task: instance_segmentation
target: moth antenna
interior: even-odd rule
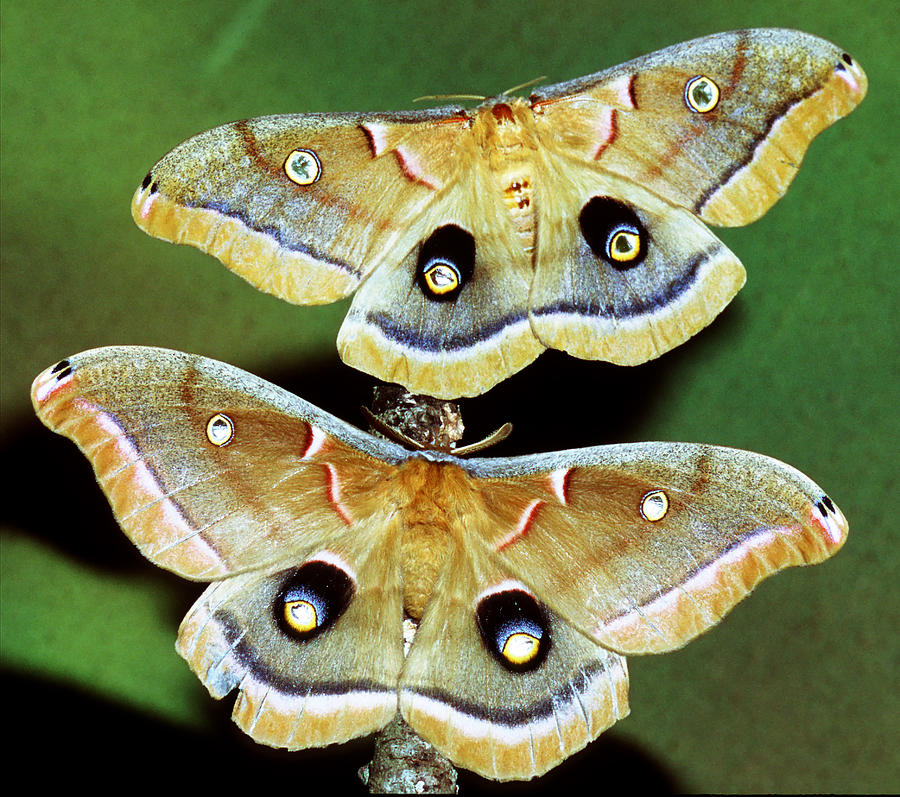
[[[486,101],[487,97],[483,95],[471,94],[438,94],[436,95],[424,95],[416,98],[412,101],[415,102],[437,100],[472,100],[480,102]]]
[[[380,434],[409,447],[408,439],[413,441],[413,450],[431,450],[449,453],[457,442],[463,437],[464,427],[457,403],[424,395],[413,394],[401,386],[384,384],[374,387],[372,404],[367,408],[366,418],[371,412],[382,422],[377,427]],[[387,432],[382,426],[388,426]]]
[[[511,433],[513,428],[511,423],[507,422],[481,441],[452,449],[450,453],[456,456],[464,456],[481,451],[506,439]]]
[[[370,425],[377,431],[386,437],[395,441],[414,450],[429,450],[427,446],[386,423],[364,406],[360,406],[360,410]]]
[[[502,96],[505,96],[521,90],[538,84],[546,80],[548,76],[544,75],[545,76],[540,76],[518,85],[502,92]]]
[[[361,406],[360,410],[372,428],[386,437],[395,441],[413,450],[421,451],[434,449],[416,440],[386,423],[365,406]],[[437,449],[461,457],[482,451],[506,439],[512,433],[512,423],[506,422],[502,426],[480,441],[455,448],[452,443],[450,449]]]

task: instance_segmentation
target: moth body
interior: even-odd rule
[[[523,251],[532,265],[535,245],[535,212],[534,208],[535,162],[540,146],[531,105],[519,97],[503,97],[479,107],[474,117],[472,131],[480,156],[493,179],[493,187],[502,198]]]
[[[444,568],[453,547],[463,546],[465,542],[461,537],[458,517],[461,508],[471,501],[471,490],[466,484],[465,475],[456,464],[430,462],[414,456],[400,467],[396,478],[404,484],[404,500],[396,521],[402,530],[401,547],[401,566],[405,613],[416,620],[420,620],[440,574]]]

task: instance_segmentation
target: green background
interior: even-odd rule
[[[538,791],[576,780],[689,791],[890,791],[900,788],[898,705],[898,555],[891,501],[897,496],[896,235],[896,8],[890,3],[804,2],[571,2],[281,3],[275,2],[61,3],[4,2],[2,32],[2,457],[5,466],[2,535],[2,654],[7,760],[47,778],[105,782],[123,765],[142,783],[175,777],[183,785],[350,783],[369,752],[366,741],[309,753],[270,752],[247,741],[228,721],[231,699],[215,704],[173,650],[176,627],[201,588],[148,565],[120,533],[80,453],[34,420],[28,400],[29,381],[43,368],[74,352],[105,344],[153,344],[211,355],[270,378],[356,424],[371,381],[341,365],[332,344],[347,304],[299,309],[262,294],[198,251],[149,239],[129,219],[131,193],[152,164],[184,137],[232,119],[284,112],[398,109],[419,95],[456,92],[494,93],[543,74],[552,82],[586,74],[682,40],[745,26],[793,26],[834,40],[860,61],[870,77],[869,96],[856,112],[816,140],[788,196],[760,221],[745,229],[719,231],[748,269],[748,284],[716,323],[680,349],[644,366],[627,370],[551,354],[464,408],[474,434],[511,418],[517,431],[498,455],[627,440],[678,439],[718,443],[765,452],[808,472],[840,505],[852,525],[848,544],[831,562],[768,580],[720,626],[675,654],[630,659],[632,715],[536,784],[496,786],[465,776],[466,790]]]

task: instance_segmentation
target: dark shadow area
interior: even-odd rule
[[[490,457],[521,455],[613,443],[644,440],[640,430],[678,374],[690,369],[693,362],[702,359],[705,348],[727,347],[744,322],[740,300],[733,302],[715,321],[683,345],[657,359],[638,366],[622,367],[603,362],[580,360],[558,351],[546,350],[536,361],[480,396],[459,400],[466,431],[464,442],[479,441],[508,420],[515,427],[512,436],[482,455]],[[360,428],[367,428],[359,406],[369,404],[375,379],[335,361],[294,370],[270,370],[259,375]]]
[[[459,793],[469,795],[579,794],[592,793],[670,794],[684,792],[671,774],[645,751],[623,739],[607,735],[602,735],[584,749],[539,778],[523,782],[496,782],[487,780],[464,770],[459,771]]]
[[[157,786],[175,794],[194,787],[213,795],[221,789],[233,794],[245,788],[248,793],[277,792],[367,794],[356,773],[371,758],[372,744],[370,738],[317,750],[287,752],[255,744],[235,727],[230,719],[231,701],[209,701],[209,733],[184,729],[77,689],[4,670],[2,676],[5,699],[4,710],[13,730],[3,744],[7,762],[45,788],[87,785],[96,793],[138,784],[142,793]],[[620,740],[602,737],[537,781],[496,783],[460,770],[460,792],[466,794],[510,794],[547,793],[557,788],[576,789],[601,778],[605,789],[626,788],[659,793],[672,793],[679,790],[669,774],[640,750]]]
[[[179,727],[80,690],[40,679],[6,671],[2,674],[6,710],[13,729],[4,742],[6,760],[44,789],[58,785],[67,789],[80,784],[99,794],[137,788],[143,793],[158,785],[167,793],[181,793],[193,786],[207,794],[245,789],[251,794],[277,787],[314,794],[327,788],[342,793],[366,793],[355,773],[371,756],[371,743],[364,740],[337,747],[291,753],[257,745],[237,729],[229,719],[231,701],[209,701],[210,733],[201,733]]]
[[[630,439],[631,433],[650,409],[661,380],[665,379],[666,365],[658,361],[632,368],[623,368],[604,363],[580,361],[561,352],[547,351],[532,364],[481,396],[461,399],[459,403],[466,429],[464,441],[474,441],[482,438],[507,421],[514,425],[513,437],[482,455],[488,457],[533,453]],[[269,371],[262,376],[356,426],[367,428],[359,406],[370,404],[375,379],[344,367],[305,368],[300,371]]]
[[[108,571],[137,572],[146,567],[146,561],[119,528],[108,502],[97,484],[90,463],[71,441],[51,432],[35,417],[28,417],[17,429],[16,434],[8,435],[2,448],[3,461],[16,464],[5,473],[6,494],[0,519],[3,525],[21,530],[53,546],[79,561]]]

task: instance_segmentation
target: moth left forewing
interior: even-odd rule
[[[262,117],[220,126],[185,141],[156,164],[133,196],[132,213],[136,224],[151,235],[173,242],[190,244],[214,256],[258,288],[295,303],[312,304],[333,301],[352,292],[375,266],[403,245],[403,235],[444,186],[452,183],[459,165],[453,156],[459,132],[467,127],[465,118],[454,118],[452,108],[393,114],[311,114]]]
[[[286,570],[247,573],[210,585],[182,622],[176,648],[216,699],[238,690],[232,718],[254,740],[275,747],[298,749],[341,742],[378,730],[390,721],[397,709],[397,683],[402,665],[402,599],[396,534],[391,534],[389,521],[384,512]]]
[[[762,215],[788,188],[813,137],[850,111],[864,98],[868,82],[859,64],[836,46],[813,35],[791,30],[762,29],[722,33],[682,43],[590,76],[535,92],[532,97],[544,138],[577,157],[636,182],[672,202],[692,210],[711,224],[729,226],[747,224]]]
[[[414,729],[457,764],[494,780],[527,779],[541,774],[580,749],[628,712],[628,679],[625,658],[600,647],[540,603],[522,584],[514,581],[475,549],[459,549],[447,560],[417,632],[401,676],[400,705],[403,716]]]
[[[400,448],[362,433],[292,395],[237,368],[187,354],[145,347],[110,347],[76,354],[38,376],[31,391],[36,413],[47,426],[77,443],[89,460],[123,530],[149,559],[186,577],[203,580],[291,561],[336,535],[342,535],[353,521],[366,516],[379,496],[371,488],[391,462],[406,455]]]
[[[501,470],[505,477],[520,475],[532,489],[543,484],[544,496],[514,528],[499,523],[487,541],[504,566],[524,582],[556,612],[605,646],[624,654],[658,652],[677,648],[715,624],[762,579],[787,566],[818,563],[839,549],[847,537],[846,519],[819,487],[798,471],[776,460],[749,452],[689,444],[654,443],[611,446],[509,461]],[[492,475],[498,468],[486,460],[468,463],[481,475]],[[486,483],[486,501],[496,503],[490,494],[505,487]]]
[[[631,181],[614,176],[595,165],[589,168],[574,163],[570,157],[548,151],[540,156],[543,189],[537,192],[539,238],[537,244],[535,274],[529,302],[533,330],[543,344],[585,359],[601,359],[624,365],[638,364],[669,351],[708,325],[742,287],[746,275],[740,261],[688,210],[671,204]],[[560,214],[559,205],[573,207],[574,214]]]
[[[533,274],[531,257],[523,248],[485,159],[474,148],[474,141],[470,139],[457,152],[462,168],[457,180],[441,194],[414,226],[414,245],[402,259],[375,270],[357,292],[337,339],[342,360],[383,380],[416,386],[416,390],[438,397],[453,398],[479,394],[533,361],[543,350],[531,328],[526,307]]]

